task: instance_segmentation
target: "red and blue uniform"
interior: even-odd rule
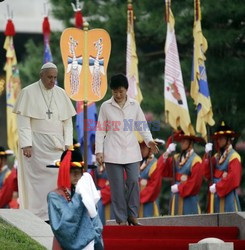
[[[220,162],[220,158],[217,153],[212,157],[213,175],[214,179],[214,183],[216,183],[216,192],[214,195],[214,213],[227,212],[234,212],[241,211],[241,208],[236,188],[237,189],[239,187],[241,179],[242,173],[242,168],[240,155],[231,147],[228,154],[224,161]],[[209,180],[211,179],[209,159],[205,158],[203,162],[204,166],[205,177]],[[209,197],[210,200],[210,194]]]
[[[199,205],[199,200],[198,196],[201,187],[203,175],[202,161],[200,157],[193,151],[183,165],[179,163],[180,157],[178,154],[174,156],[175,160],[175,184],[178,184],[178,193],[171,193],[169,208],[169,214],[174,215],[199,214],[201,213]],[[171,157],[164,159],[164,155],[161,159],[161,164],[163,165],[163,169],[162,176],[165,177],[173,177],[173,158]]]

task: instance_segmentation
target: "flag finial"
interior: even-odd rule
[[[133,9],[133,7],[132,0],[128,0],[128,11],[132,11]]]
[[[74,12],[81,11],[83,8],[84,2],[80,3],[79,4],[79,0],[76,0],[76,5],[73,3],[71,3],[72,7]]]
[[[49,9],[47,8],[47,4],[49,3],[45,2],[47,3],[43,3],[44,13],[44,17],[48,17],[49,15]]]
[[[13,11],[11,11],[9,6],[7,3],[7,24],[5,30],[5,36],[14,36],[15,34],[15,29],[14,25],[12,21],[13,15]]]
[[[73,3],[71,3],[73,10],[75,13],[75,27],[78,28],[82,29],[83,27],[83,18],[82,13],[81,11],[83,7],[83,3],[81,3],[81,7],[79,1],[80,0],[76,0],[76,5]]]
[[[83,28],[84,26],[84,30],[88,30],[89,24],[87,21],[84,21]]]
[[[12,12],[9,6],[9,4],[7,4],[7,20],[12,19],[13,19],[13,9]]]

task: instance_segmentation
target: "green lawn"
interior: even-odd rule
[[[4,221],[0,218],[0,249],[3,250],[42,250],[46,249],[46,248],[42,246],[26,234],[9,224]]]

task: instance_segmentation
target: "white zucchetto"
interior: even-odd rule
[[[43,65],[41,68],[41,70],[45,69],[49,69],[52,68],[57,69],[57,67],[54,63],[48,62],[44,64]]]

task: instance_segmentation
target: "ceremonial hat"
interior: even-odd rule
[[[74,149],[78,149],[81,145],[74,137],[73,139],[73,147]]]
[[[48,69],[52,69],[50,68],[57,69],[57,67],[54,63],[48,62],[44,64],[43,64],[41,68],[41,70]]]
[[[184,133],[181,129],[180,131],[176,131],[174,134],[174,140],[178,142],[182,140],[182,139],[186,139],[191,140],[195,142],[202,143],[202,142],[204,143],[205,142],[203,138],[201,137],[200,137],[193,135],[188,135],[184,134]]]
[[[60,168],[61,164],[64,160],[66,160],[66,164],[70,166],[70,168],[83,168],[84,163],[83,160],[82,154],[77,150],[67,150],[63,152],[61,156],[61,159],[59,159],[53,162],[54,163],[46,166],[49,168]],[[70,151],[69,155],[70,154],[69,158],[68,158],[65,156],[69,154],[67,153]]]
[[[226,125],[224,121],[223,120],[212,136],[213,139],[217,139],[219,137],[224,136],[232,138],[237,137],[240,135],[234,131],[230,126]]]
[[[64,151],[62,155],[61,154],[61,159],[59,166],[59,170],[57,184],[58,188],[60,188],[64,187],[69,188],[71,187],[70,176],[70,170],[73,169],[79,169],[83,170],[83,164],[84,166],[83,159],[81,153],[77,150],[73,150],[67,149],[69,150]]]
[[[110,87],[111,89],[115,89],[122,86],[126,88],[127,90],[128,88],[128,81],[127,77],[123,74],[117,74],[113,76],[112,75],[110,82]]]
[[[12,150],[5,150],[5,148],[1,146],[0,147],[0,157],[6,157],[14,154]]]

